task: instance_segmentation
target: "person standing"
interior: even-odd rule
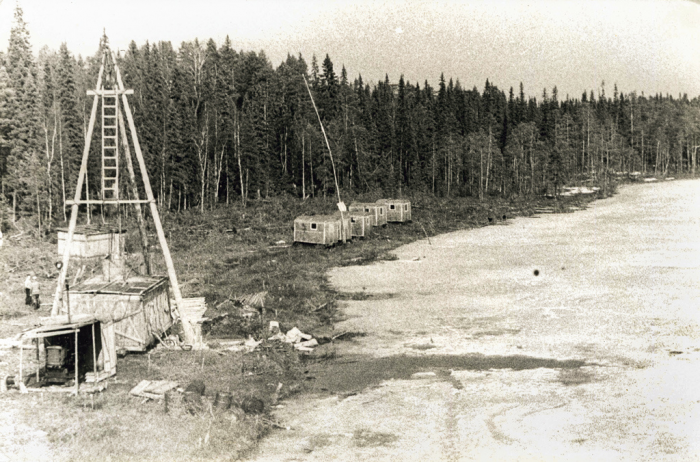
[[[25,305],[29,306],[30,305],[32,304],[31,292],[31,288],[32,274],[29,274],[25,280],[24,284],[25,292]]]
[[[40,306],[39,294],[40,286],[36,275],[33,275],[31,282],[31,289],[32,305],[35,310],[39,310]]]

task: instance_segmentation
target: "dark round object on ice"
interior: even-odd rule
[[[535,269],[533,273],[535,275],[533,276],[538,276],[540,273],[538,269]]]
[[[185,393],[191,393],[199,395],[199,396],[204,395],[205,391],[205,385],[203,381],[198,379],[191,381],[190,383],[185,389]]]
[[[249,396],[244,398],[241,402],[241,409],[247,414],[262,414],[264,411],[264,402],[256,397]]]

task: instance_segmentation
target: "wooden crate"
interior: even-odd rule
[[[153,277],[139,276],[129,278],[125,281],[106,282],[100,278],[91,279],[71,288],[69,293],[71,313],[82,313],[91,314],[104,323],[112,322],[117,348],[132,351],[144,351],[156,340],[155,335],[162,336],[173,324],[173,319],[168,291],[170,282],[164,277]]]
[[[126,229],[121,230],[117,229],[94,226],[83,225],[76,227],[71,243],[71,256],[87,258],[88,257],[96,257],[117,254],[124,249],[126,234]],[[58,242],[57,251],[58,255],[64,255],[68,233],[68,228],[58,228]]]
[[[387,222],[386,211],[386,207],[384,204],[374,203],[353,203],[348,208],[350,212],[359,211],[366,212],[372,214],[372,226],[386,226]]]
[[[363,238],[367,236],[371,230],[372,226],[372,214],[362,211],[353,211],[349,212],[351,219],[351,235],[354,237],[358,237]]]
[[[404,223],[412,221],[411,214],[411,205],[410,201],[403,199],[381,199],[376,202],[386,206],[386,216],[388,222],[399,222]]]

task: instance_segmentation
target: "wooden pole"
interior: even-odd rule
[[[23,383],[23,347],[22,349],[23,344],[23,340],[20,340],[20,352],[19,373],[19,381],[17,384],[21,391],[21,385],[19,384]]]
[[[40,377],[40,350],[39,343],[40,339],[38,337],[34,340],[36,340],[36,348],[37,362],[36,379],[37,383],[39,383]]]
[[[79,329],[75,329],[75,352],[74,359],[75,381],[75,393],[77,397],[79,390],[79,358],[78,339],[78,335]]]
[[[51,313],[51,317],[59,315],[59,304],[69,265],[72,240],[77,222],[77,218],[79,205],[77,203],[80,199],[83,184],[87,170],[88,157],[97,110],[98,100],[98,96],[94,95],[93,104],[87,133],[85,139],[83,155],[76,188],[74,202],[71,208],[71,216],[68,233],[65,244],[61,270],[58,281]],[[101,84],[105,60],[105,55],[103,54],[101,66],[99,70],[96,87],[98,91]]]
[[[336,191],[339,203],[338,206],[340,211],[341,217],[341,238],[344,243],[345,241],[344,218],[343,211],[340,204],[342,203],[338,181],[334,162],[329,142],[323,125],[309,86],[305,76],[302,74],[304,81],[318,119],[328,150],[333,172]]]
[[[120,131],[125,151],[125,155],[127,162],[127,166],[132,190],[132,194],[135,200],[140,200],[138,189],[136,182],[129,144],[126,132],[126,126],[124,120],[122,111],[120,106],[118,113],[119,131]],[[142,251],[146,268],[146,273],[151,276],[152,272],[148,249],[148,239],[140,203],[135,203],[137,219],[141,241]]]
[[[93,383],[97,384],[97,360],[96,349],[95,328],[95,322],[93,322],[92,325],[92,343],[93,363],[94,381]]]
[[[122,100],[127,118],[135,153],[142,176],[144,187],[150,207],[151,214],[156,228],[157,234],[168,272],[169,278],[175,299],[177,309],[180,316],[185,337],[185,343],[194,346],[195,340],[194,331],[192,327],[186,320],[182,319],[181,311],[182,305],[182,296],[180,291],[174,266],[165,237],[157,208],[151,187],[132,115],[126,94],[122,94]],[[118,84],[120,90],[125,90],[119,69],[116,65],[116,57],[112,54]]]

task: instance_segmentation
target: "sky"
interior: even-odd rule
[[[463,87],[483,89],[486,79],[506,91],[523,83],[526,95],[539,96],[557,86],[560,98],[581,96],[583,90],[599,92],[603,81],[606,94],[611,97],[615,83],[621,92],[700,96],[700,2],[685,0],[504,0],[500,1],[434,0],[143,0],[0,0],[0,49],[6,49],[17,3],[23,9],[35,53],[45,46],[57,51],[63,41],[74,55],[93,55],[104,28],[114,49],[124,50],[132,40],[140,46],[146,42],[170,41],[176,49],[182,41],[214,39],[219,46],[228,34],[236,50],[264,51],[275,68],[290,54],[302,54],[309,66],[314,53],[320,64],[328,53],[338,76],[344,64],[352,82],[360,73],[367,84],[388,78],[395,83],[402,74],[406,80],[437,85],[441,74],[460,82]]]

